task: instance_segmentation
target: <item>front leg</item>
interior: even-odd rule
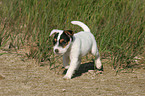
[[[69,68],[69,64],[68,66],[70,60],[68,55],[66,54],[64,54],[63,57],[63,66],[66,70],[67,69]]]
[[[80,64],[81,60],[78,58],[75,58],[71,59],[70,65],[69,70],[68,68],[66,75],[62,78],[67,79],[71,79],[71,78],[73,75],[75,71],[78,67]]]

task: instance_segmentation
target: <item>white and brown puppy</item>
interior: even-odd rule
[[[71,23],[75,25],[79,25],[85,31],[78,32],[80,33],[72,34],[74,33],[70,30],[61,30],[55,29],[51,31],[50,36],[55,33],[53,42],[54,44],[54,45],[53,49],[55,54],[59,54],[63,55],[63,65],[67,70],[68,68],[66,75],[63,77],[66,79],[71,79],[71,78],[76,70],[78,69],[81,62],[81,57],[86,55],[87,53],[91,52],[95,57],[95,64],[97,68],[97,69],[101,69],[102,65],[100,59],[99,52],[97,46],[96,41],[93,35],[88,27],[88,26],[83,23],[79,21],[72,21]],[[69,64],[70,62],[70,66]]]

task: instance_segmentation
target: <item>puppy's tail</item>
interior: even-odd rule
[[[75,25],[80,25],[78,26],[82,27],[83,30],[87,32],[91,32],[90,31],[89,27],[82,22],[78,21],[71,21],[71,23]]]

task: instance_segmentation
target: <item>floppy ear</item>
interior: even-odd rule
[[[73,32],[72,30],[64,30],[64,33],[70,36],[71,37],[72,37],[74,33]]]
[[[53,29],[50,34],[49,36],[50,36],[55,33],[62,33],[63,31],[64,30]]]

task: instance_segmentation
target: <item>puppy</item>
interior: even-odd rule
[[[95,38],[88,27],[88,26],[83,23],[79,21],[71,21],[72,24],[80,26],[85,31],[80,31],[79,33],[73,34],[73,31],[69,30],[61,30],[55,29],[51,31],[50,36],[55,33],[54,37],[53,42],[54,45],[53,50],[55,54],[63,55],[63,66],[67,69],[68,69],[66,74],[63,78],[67,79],[71,79],[75,71],[76,70],[78,69],[81,62],[81,57],[86,55],[87,53],[91,52],[95,57],[95,64],[98,70],[102,68],[102,65],[100,59],[99,53],[96,42]],[[70,66],[69,64],[70,62]]]

